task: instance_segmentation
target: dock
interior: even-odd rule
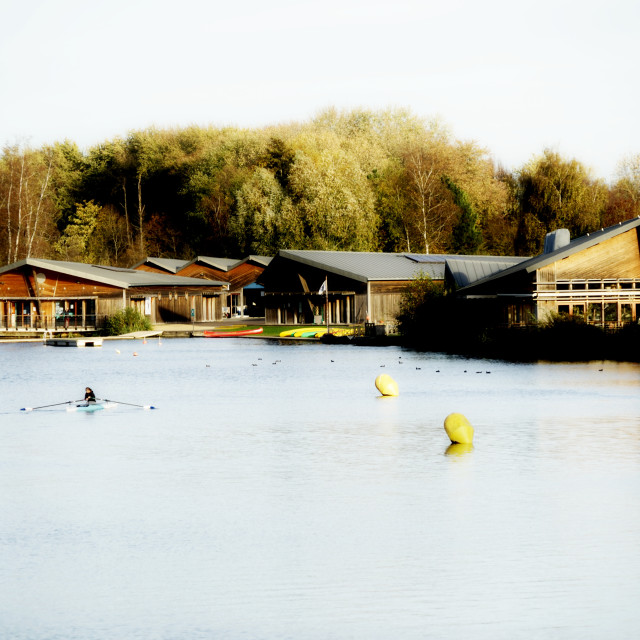
[[[78,338],[49,338],[45,340],[45,346],[70,347],[101,347],[103,342],[102,337],[82,337]]]
[[[119,335],[106,337],[106,339],[114,340],[127,339],[137,339],[158,338],[163,334],[163,331],[137,331]]]

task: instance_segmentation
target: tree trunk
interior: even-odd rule
[[[28,240],[27,253],[26,257],[30,258],[34,239],[36,235],[45,198],[51,173],[53,159],[51,154],[50,156],[45,177],[44,177],[35,209],[35,218],[31,221],[32,215],[29,216],[29,224],[33,223]]]
[[[144,232],[143,228],[144,220],[144,208],[142,204],[141,181],[142,175],[138,173],[138,206],[139,228],[139,238],[140,256],[144,257],[145,252],[144,247],[145,246],[144,239]]]

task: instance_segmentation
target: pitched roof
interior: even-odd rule
[[[446,264],[449,275],[453,280],[457,288],[460,288],[503,271],[528,259],[527,257],[495,256],[479,256],[451,255],[446,257]]]
[[[134,269],[142,265],[147,264],[163,269],[171,273],[175,273],[182,268],[189,262],[188,260],[164,258],[148,257],[143,260],[130,267]]]
[[[238,266],[247,262],[254,262],[266,267],[272,259],[271,257],[254,255],[250,255],[243,259],[211,257],[207,256],[199,256],[189,262],[185,262],[181,268],[186,268],[186,267],[196,263],[201,263],[222,271],[228,272]]]
[[[134,269],[81,263],[29,258],[20,261],[1,268],[0,273],[11,271],[26,265],[35,268],[47,269],[68,275],[126,289],[138,287],[153,286],[168,286],[197,287],[228,284],[220,281],[204,281],[200,279],[138,270]]]
[[[568,244],[554,251],[538,255],[497,273],[490,275],[468,285],[459,291],[463,292],[473,287],[520,272],[531,273],[552,263],[589,248],[632,229],[640,227],[640,216],[630,220],[619,223],[595,232],[588,233],[572,241]]]
[[[281,250],[278,256],[362,282],[366,282],[374,280],[409,280],[416,277],[421,272],[429,276],[433,279],[444,279],[444,256],[422,256],[424,260],[414,259],[414,254],[338,251],[304,250]]]
[[[443,280],[447,270],[458,286],[463,286],[478,279],[508,268],[527,259],[516,257],[475,256],[458,255],[398,253],[324,251],[283,251],[278,254],[282,257],[363,282],[374,280],[410,280],[422,274],[436,280]]]

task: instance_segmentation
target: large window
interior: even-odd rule
[[[602,303],[589,303],[588,308],[588,321],[591,323],[602,323]]]
[[[606,303],[604,306],[604,314],[605,322],[610,323],[618,323],[618,307],[617,303]]]

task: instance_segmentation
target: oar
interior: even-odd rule
[[[146,410],[152,410],[157,408],[151,405],[143,405],[124,402],[108,399],[99,399],[105,402],[111,402],[124,405],[142,408]]]
[[[64,402],[45,405],[40,406],[36,407],[28,407],[22,408],[19,410],[29,412],[38,409],[51,407],[64,405],[67,404],[71,404],[77,402],[81,402],[81,400],[74,400],[72,401],[68,401]]]

